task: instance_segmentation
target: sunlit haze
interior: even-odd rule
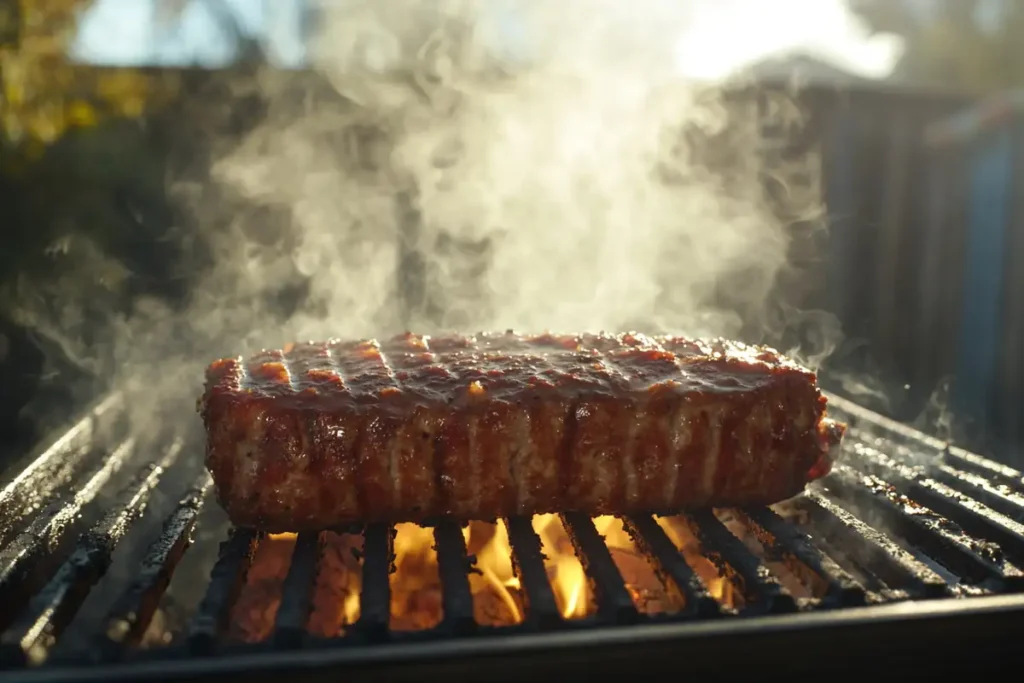
[[[800,52],[823,59],[862,76],[880,78],[890,74],[899,53],[899,40],[890,36],[869,36],[860,21],[852,15],[843,0],[775,0],[768,2],[757,0],[710,0],[694,3],[699,8],[690,27],[679,41],[676,53],[677,66],[686,75],[711,79],[722,78],[747,65],[781,53]]]
[[[886,36],[870,37],[842,0],[691,0],[687,2],[663,0],[667,11],[687,14],[687,27],[678,38],[674,56],[680,73],[694,78],[719,79],[760,60],[779,54],[799,52],[817,57],[865,77],[884,77],[890,73],[899,54],[899,39]],[[158,0],[97,0],[84,17],[73,54],[83,61],[112,64],[195,64],[215,66],[231,60],[231,46],[202,2],[189,2],[175,19],[159,19]],[[244,32],[261,39],[272,61],[282,66],[300,66],[306,62],[300,15],[306,0],[285,3],[271,0],[229,0],[225,3]],[[516,50],[529,52],[529,40],[522,35],[514,2],[488,2],[494,31],[484,33],[493,41],[500,41],[507,55],[514,59]],[[349,0],[331,0],[326,4],[339,5]]]

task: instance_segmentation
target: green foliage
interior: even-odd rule
[[[66,47],[81,15],[90,5],[91,0],[0,0],[0,147],[4,152],[0,173],[17,174],[25,172],[25,163],[39,158],[45,148],[70,130],[91,127],[104,118],[139,118],[154,101],[163,101],[176,90],[173,79],[134,69],[98,69],[71,63],[66,56]]]

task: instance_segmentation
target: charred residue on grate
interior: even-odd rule
[[[589,518],[575,513],[463,523],[438,519],[431,525],[380,525],[319,533],[266,535],[230,527],[211,497],[208,475],[197,468],[196,445],[186,438],[140,438],[117,430],[117,400],[99,403],[66,433],[33,452],[37,460],[0,490],[0,580],[3,665],[7,667],[97,659],[112,662],[137,657],[147,647],[150,657],[229,654],[236,646],[287,649],[333,644],[358,647],[367,643],[587,628],[671,620],[731,619],[814,610],[830,610],[894,600],[952,597],[1021,590],[1024,556],[1024,485],[1019,473],[856,411],[845,449],[846,456],[822,483],[797,499],[773,508],[695,511],[676,515]]]

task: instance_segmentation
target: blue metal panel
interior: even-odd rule
[[[992,132],[977,141],[972,154],[971,163],[968,237],[966,246],[962,319],[959,338],[956,386],[954,396],[955,408],[960,415],[982,418],[988,414],[997,370],[1001,327],[1006,235],[1010,215],[1013,150],[1011,130],[1005,129]]]
[[[857,120],[848,109],[842,108],[830,122],[825,158],[823,162],[826,178],[825,197],[829,220],[827,284],[830,308],[833,312],[845,319],[849,310],[851,286],[856,280],[852,279],[854,262],[849,256],[855,252],[859,226],[855,218],[856,208],[854,192],[854,180],[855,170],[854,159],[856,127]]]
[[[943,290],[940,286],[942,259],[944,244],[948,231],[948,224],[945,217],[950,208],[950,181],[955,172],[948,157],[940,159],[923,169],[928,178],[926,220],[922,226],[921,249],[922,264],[919,274],[917,298],[921,303],[921,313],[926,334],[933,332],[933,325],[941,304],[940,296]]]
[[[1011,178],[1011,208],[1010,231],[1006,239],[1007,247],[1004,254],[1005,290],[1003,297],[1003,321],[1000,360],[1000,390],[998,394],[997,415],[1005,442],[1016,456],[1012,464],[1019,467],[1024,459],[1024,419],[1020,419],[1024,404],[1024,118],[1020,118],[1013,127],[1013,174]]]

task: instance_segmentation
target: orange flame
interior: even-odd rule
[[[389,578],[391,592],[390,625],[393,630],[418,630],[433,627],[443,619],[442,591],[432,530],[412,524],[398,524],[394,544],[394,571]],[[483,625],[508,625],[521,622],[526,616],[526,603],[519,577],[515,573],[508,533],[504,523],[472,522],[462,530],[468,553],[475,560],[469,579],[476,621]],[[332,638],[342,633],[359,619],[362,579],[361,536],[325,532],[321,537],[321,554],[312,611],[306,628],[314,635]],[[250,642],[266,639],[271,633],[296,539],[294,534],[269,535],[260,545],[232,616],[229,638]],[[561,615],[568,620],[589,617],[597,611],[594,590],[558,515],[536,515],[531,522],[541,541],[547,573]],[[644,554],[640,554],[619,518],[604,515],[593,520],[639,611],[646,613],[672,613],[684,607],[683,597],[671,586],[665,586]],[[699,542],[680,518],[658,517],[659,524],[712,595],[726,607],[742,608],[741,586],[703,555]],[[796,597],[810,595],[804,585],[779,562],[765,562]],[[738,520],[720,512],[720,518],[734,534],[764,557],[760,544]]]
[[[732,608],[742,607],[742,598],[725,576],[723,576],[716,565],[703,555],[699,540],[692,534],[687,526],[676,517],[656,517],[656,520],[696,574],[708,589],[709,594],[722,604]]]

